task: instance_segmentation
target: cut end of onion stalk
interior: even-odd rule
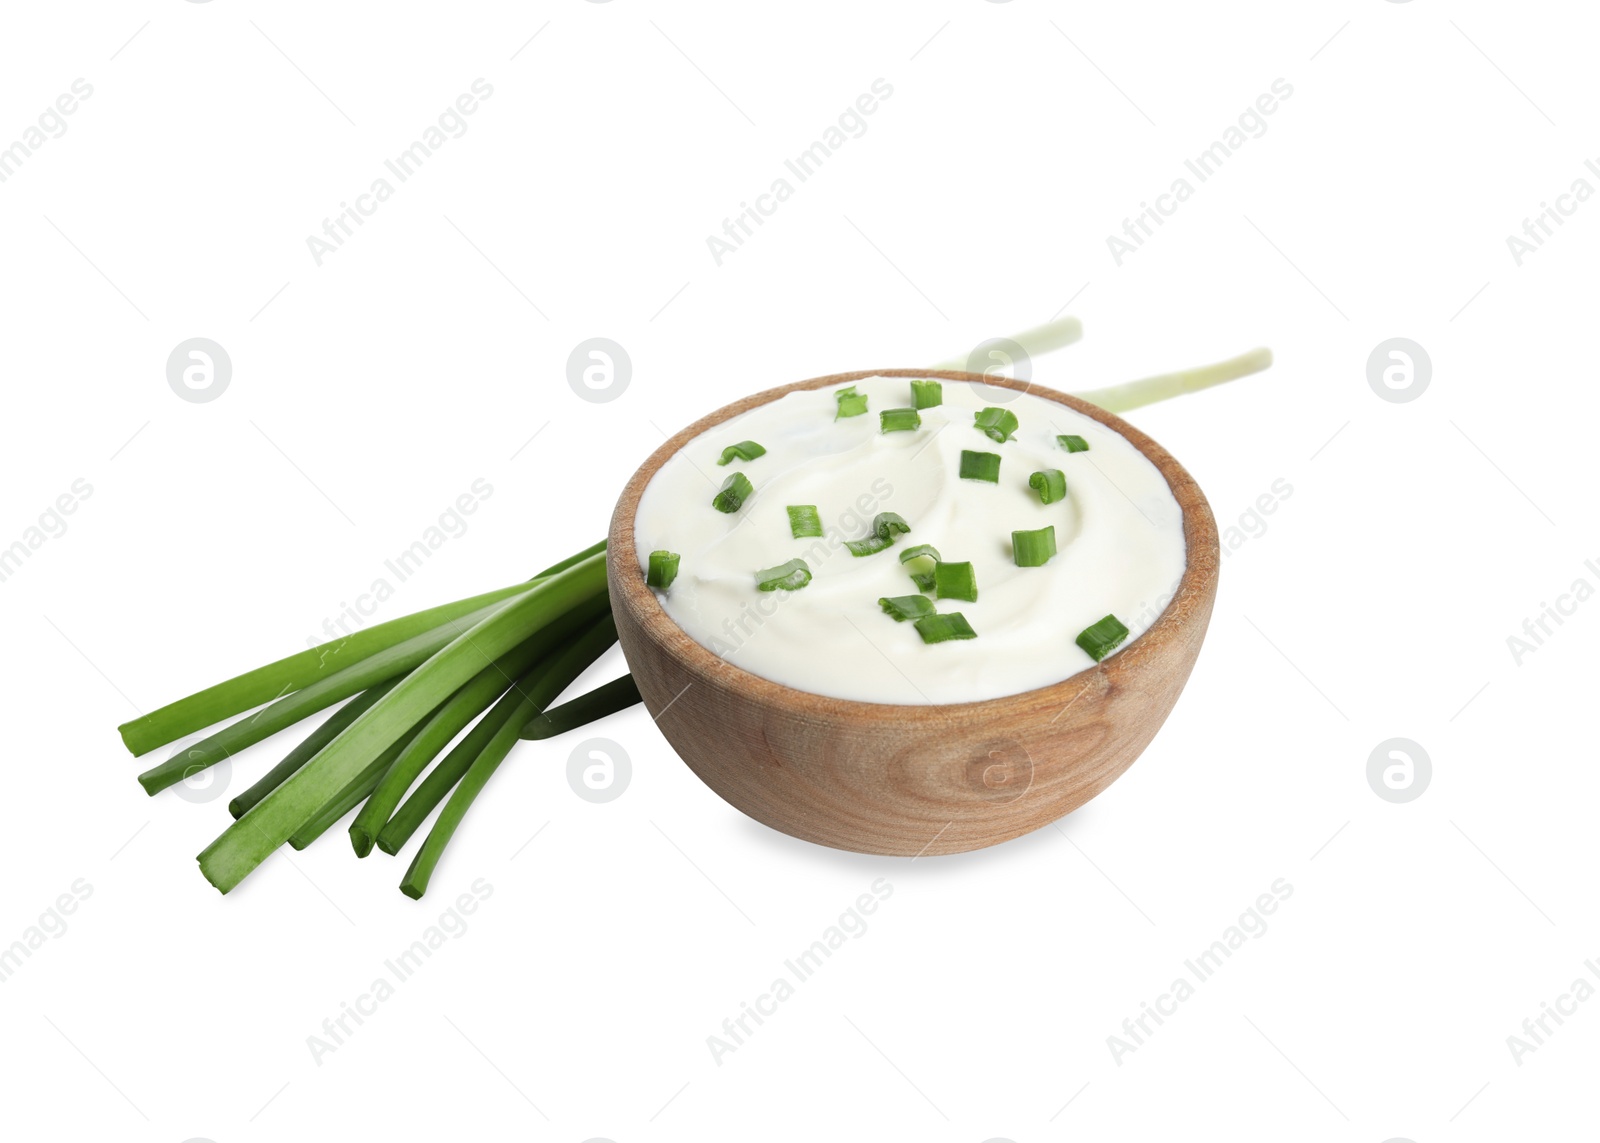
[[[203,771],[220,759],[208,759],[202,750],[197,747],[190,747],[182,752],[189,765],[183,765],[184,759],[177,755],[170,758],[158,769],[153,769],[140,773],[137,778],[145,793],[152,796],[172,785],[178,784]]]

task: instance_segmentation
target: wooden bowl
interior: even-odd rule
[[[640,467],[619,498],[609,529],[608,588],[622,647],[644,702],[663,734],[693,771],[722,798],[757,821],[798,838],[845,850],[892,855],[949,854],[994,845],[1048,825],[1097,795],[1133,763],[1169,714],[1195,662],[1213,608],[1220,562],[1218,533],[1211,510],[1195,480],[1165,449],[1120,418],[1072,397],[1021,381],[961,372],[899,369],[846,373],[807,380],[749,396],[701,419],[673,436]],[[723,421],[796,390],[834,388],[872,376],[933,377],[1023,390],[1081,412],[1122,435],[1160,470],[1182,510],[1188,560],[1175,597],[1149,629],[1104,662],[1047,687],[963,705],[897,705],[857,702],[812,694],[756,676],[724,660],[686,634],[647,588],[636,550],[634,522],[641,494],[657,470],[686,443]]]

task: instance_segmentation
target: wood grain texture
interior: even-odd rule
[[[734,807],[772,828],[805,840],[846,850],[908,856],[962,852],[1002,842],[1050,824],[1102,791],[1134,762],[1168,716],[1196,660],[1214,603],[1220,562],[1218,535],[1212,512],[1196,482],[1161,446],[1115,415],[1036,384],[960,372],[894,369],[838,374],[771,389],[729,405],[677,433],[650,457],[627,484],[614,512],[609,531],[608,579],[620,641],[645,704],[670,744],[701,779]],[[870,376],[931,377],[1018,389],[1066,405],[1123,435],[1162,472],[1182,510],[1188,561],[1175,598],[1147,631],[1101,664],[1045,688],[976,703],[915,706],[853,702],[800,691],[736,668],[688,636],[663,609],[647,585],[635,551],[634,520],[642,490],[661,465],[688,441],[731,417],[795,391],[843,386]]]

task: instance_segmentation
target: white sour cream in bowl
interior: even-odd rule
[[[1182,512],[1159,469],[1119,433],[1062,404],[1028,393],[947,380],[937,384],[942,403],[883,419],[881,413],[914,407],[911,378],[868,377],[853,384],[855,399],[837,389],[797,390],[735,416],[688,442],[651,477],[639,500],[633,528],[641,569],[655,550],[678,554],[677,575],[658,597],[665,612],[694,640],[742,670],[801,691],[870,703],[936,705],[1000,698],[1061,682],[1130,643],[1154,623],[1175,593],[1187,562]],[[924,592],[912,576],[933,574],[929,558],[902,564],[901,554],[926,544],[936,549],[948,578]],[[1027,539],[1014,551],[1013,532],[1038,533],[1053,528],[1054,555],[1026,552]],[[804,560],[805,586],[774,589],[770,569]],[[890,512],[910,529],[875,541],[874,523]],[[712,503],[736,472],[748,480],[748,494],[722,497],[723,512]],[[912,617],[898,622],[879,602],[909,598]],[[854,555],[848,542],[864,540],[882,550]],[[964,618],[935,620],[926,635],[915,614]],[[747,441],[765,451],[747,459],[735,448]],[[985,408],[1002,411],[986,417],[991,434],[974,424]],[[998,457],[996,480],[962,477],[989,471]],[[814,526],[804,510],[792,523],[790,508],[815,508]],[[1086,447],[1070,452],[1062,436],[1079,438]],[[926,641],[952,629],[972,636]]]

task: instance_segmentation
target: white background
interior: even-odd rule
[[[222,1141],[481,1132],[544,1140],[911,1138],[962,1141],[1172,1137],[1383,1141],[1591,1137],[1600,1000],[1586,1002],[1519,1064],[1506,1041],[1600,959],[1592,708],[1600,603],[1586,602],[1519,665],[1506,640],[1600,561],[1594,506],[1594,259],[1600,206],[1587,203],[1518,267],[1505,242],[1598,158],[1593,12],[1585,5],[1354,1],[1107,5],[942,3],[321,5],[217,2],[9,6],[0,31],[0,147],[11,143],[80,76],[94,93],[0,188],[6,404],[0,547],[19,539],[78,478],[93,492],[0,588],[8,753],[0,946],[21,938],[78,878],[92,894],[0,987],[0,1110],[8,1136]],[[633,783],[609,805],[581,801],[565,780],[571,740],[519,748],[472,812],[421,903],[398,894],[401,860],[352,857],[340,831],[219,898],[191,859],[226,824],[225,802],[143,795],[115,724],[303,644],[481,476],[494,494],[378,614],[384,618],[513,581],[600,537],[621,484],[664,434],[755,388],[843,369],[924,365],[1066,311],[1084,319],[1085,341],[1034,364],[1045,385],[1088,388],[1272,344],[1272,372],[1132,416],[1194,471],[1226,528],[1282,477],[1294,492],[1226,562],[1217,609],[1195,676],[1159,738],[1121,782],[1056,827],[986,852],[911,862],[824,851],[746,821],[700,785],[637,709],[597,729],[631,756]],[[1281,76],[1294,95],[1140,250],[1117,266],[1105,242]],[[305,242],[481,76],[494,95],[351,239],[318,267]],[[894,95],[743,247],[717,266],[705,242],[881,76]],[[706,1043],[879,877],[894,888],[869,925],[720,1065]],[[1279,877],[1294,894],[1191,1000],[1120,1063],[1106,1043]],[[320,1064],[306,1043],[480,877],[493,890],[467,926]],[[164,376],[168,353],[191,336],[219,341],[234,363],[230,388],[210,404],[179,400]],[[617,401],[587,404],[566,383],[568,352],[594,335],[627,347],[633,381]],[[1391,805],[1367,785],[1368,754],[1397,735],[1427,750],[1433,781],[1416,801]],[[1426,347],[1433,382],[1411,403],[1383,401],[1367,383],[1368,354],[1395,335]],[[233,760],[235,793],[288,749],[280,738]]]

